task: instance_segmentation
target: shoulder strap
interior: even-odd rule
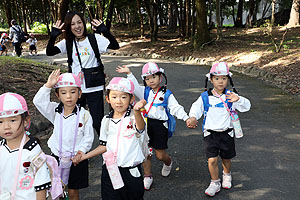
[[[150,90],[150,87],[146,86],[144,92],[144,98],[146,101],[147,103],[148,101],[149,94]]]
[[[232,102],[228,102],[226,99],[227,106],[228,104],[229,109],[231,109],[233,104]],[[232,91],[225,89],[225,94],[227,94],[227,92],[232,92]]]
[[[102,64],[100,57],[99,49],[98,46],[97,41],[95,35],[96,34],[88,34],[88,39],[91,46],[94,52],[95,56],[97,60],[100,65]]]
[[[166,112],[168,112],[168,105],[167,107],[168,103],[168,100],[169,96],[173,93],[168,89],[167,89],[164,96],[163,106],[166,108]]]
[[[209,107],[209,103],[208,92],[206,91],[202,93],[201,92],[201,97],[203,102],[204,112],[204,116],[202,126],[202,131],[204,131],[204,127],[206,119],[207,114]]]
[[[73,42],[69,40],[66,40],[66,47],[68,59],[67,62],[68,62],[69,72],[72,72],[71,65],[72,67],[73,58],[72,60]]]

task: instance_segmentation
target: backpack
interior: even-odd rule
[[[16,27],[12,27],[15,31],[16,33],[18,42],[22,42],[20,43],[26,42],[26,39],[25,34],[20,26],[17,31]]]
[[[202,126],[202,131],[204,131],[204,127],[206,119],[207,113],[209,109],[209,107],[224,107],[224,104],[222,102],[217,104],[213,106],[210,103],[209,105],[208,91],[204,91],[206,92],[201,93],[201,97],[203,101],[204,112],[204,116]],[[232,107],[232,102],[228,102],[228,100],[227,98],[225,102],[227,103],[227,104],[230,110]],[[226,93],[228,92],[226,91],[230,91],[226,89],[225,92]]]
[[[88,34],[87,36],[90,44],[94,52],[96,58],[98,62],[98,65],[102,67],[103,71],[104,69],[104,67],[101,60],[96,38],[94,34]],[[73,61],[72,57],[73,45],[73,41],[66,40],[66,45],[68,60],[67,59],[68,65],[68,72],[71,73],[72,73],[72,69],[71,68]]]
[[[175,132],[176,126],[176,120],[174,116],[172,115],[171,114],[168,107],[168,100],[169,96],[173,93],[171,91],[167,89],[164,96],[164,99],[163,103],[154,103],[153,106],[163,106],[165,109],[166,113],[168,117],[167,124],[168,122],[168,136],[169,138],[172,137],[173,133]],[[148,87],[145,87],[144,95],[144,99],[148,102],[149,93],[151,88],[147,86]]]

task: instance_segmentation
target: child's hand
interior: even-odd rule
[[[197,126],[198,121],[197,121],[195,117],[192,117],[186,120],[186,126],[189,128],[196,128]]]
[[[53,88],[54,85],[58,82],[60,74],[60,69],[55,69],[57,70],[51,71],[53,72],[49,75],[47,83],[44,85],[48,88]]]
[[[238,95],[233,92],[229,92],[226,94],[226,98],[230,101],[227,102],[236,102],[240,99]]]
[[[145,99],[143,99],[141,100],[135,104],[134,108],[132,108],[136,111],[138,111],[143,108],[144,108],[144,107],[147,103]]]
[[[77,166],[75,165],[79,164],[79,162],[83,161],[85,156],[85,153],[84,153],[80,151],[78,151],[76,155],[74,155],[76,156],[71,159],[74,165]]]
[[[123,73],[130,74],[131,72],[129,68],[125,65],[121,66],[118,66],[116,69],[117,72],[119,73]]]

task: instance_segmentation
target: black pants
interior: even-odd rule
[[[20,57],[22,53],[21,43],[19,42],[15,43],[13,43],[14,48],[16,53],[18,57]]]
[[[102,165],[101,184],[101,196],[103,200],[143,200],[144,192],[144,186],[143,181],[142,170],[141,165],[138,165],[137,167],[140,173],[140,177],[133,177],[130,172],[130,168],[123,168],[119,167],[120,172],[124,185],[122,188],[115,190],[113,188],[112,183],[109,176],[106,165]]]
[[[93,126],[97,132],[98,135],[100,135],[100,132],[101,122],[104,115],[104,109],[103,94],[103,90],[89,93],[83,93],[81,97],[78,101],[81,107],[85,107],[87,103],[89,110],[93,120]]]

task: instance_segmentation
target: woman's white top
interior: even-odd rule
[[[170,114],[177,117],[177,118],[185,121],[189,118],[187,114],[184,110],[183,106],[180,105],[173,94],[171,94],[168,99],[168,107],[170,111]],[[168,117],[164,107],[162,106],[152,106],[148,114],[148,117],[153,119],[164,120],[168,120]],[[140,100],[145,98],[144,97],[145,86],[141,86],[138,82],[134,75],[132,73],[127,75],[127,78],[133,82],[134,84],[134,93]],[[144,108],[148,111],[151,104],[156,94],[152,89],[149,92],[147,103]],[[160,90],[154,101],[155,105],[157,102],[158,104],[163,103],[165,94],[161,91]]]
[[[46,163],[43,164],[40,169],[36,172],[34,167],[31,161],[35,158],[40,154],[41,150],[40,146],[35,138],[30,138],[29,142],[26,142],[23,148],[21,161],[21,165],[19,171],[18,182],[16,192],[15,200],[36,200],[36,192],[42,190],[51,188],[51,181],[49,172]],[[2,143],[0,152],[0,187],[1,193],[7,192],[11,192],[12,188],[14,184],[15,177],[16,167],[18,160],[19,149],[11,149],[6,145],[6,141],[3,139],[0,143]]]
[[[209,132],[205,130],[211,130],[220,132],[223,131],[227,130],[228,128],[232,128],[230,122],[231,122],[230,115],[225,106],[223,107],[214,107],[214,105],[216,105],[223,102],[219,99],[219,97],[213,95],[210,89],[208,92],[209,103],[213,107],[209,107],[207,114],[205,123],[204,127],[204,136],[206,136],[210,134]],[[202,97],[200,96],[192,105],[189,114],[190,117],[195,117],[197,120],[200,119],[204,112],[204,109]],[[233,102],[232,107],[233,110],[237,110],[241,112],[245,112],[250,110],[251,105],[250,101],[246,98],[241,96],[239,96],[239,100],[237,102]],[[224,92],[221,96],[224,102],[226,101],[226,97]],[[234,134],[230,132],[231,136]]]
[[[77,106],[74,110],[70,115],[61,117],[63,121],[62,140],[62,152],[72,152],[74,142],[75,130],[76,126],[79,126],[76,141],[74,153],[76,154],[79,150],[85,153],[91,149],[94,137],[94,129],[92,125],[92,118],[89,112],[83,108],[80,108],[80,112],[79,125],[76,125],[77,111]],[[60,120],[61,116],[60,112],[58,108],[63,105],[56,102],[50,102],[50,96],[51,88],[47,88],[46,86],[42,86],[35,96],[33,100],[34,104],[43,116],[47,118],[54,126],[53,133],[48,141],[48,145],[52,152],[57,156],[59,156],[59,148],[60,126]]]
[[[134,115],[132,110],[128,110],[124,118],[120,133],[118,150],[117,155],[117,160],[118,166],[123,167],[133,167],[139,164],[143,163],[145,158],[143,154],[142,149],[139,142],[143,140],[144,134],[146,134],[146,128],[140,132],[136,130],[136,125]],[[100,141],[100,145],[106,146],[107,150],[115,153],[117,146],[118,131],[121,123],[121,119],[112,119],[113,113],[112,111],[110,114],[105,116],[102,120],[99,139]],[[109,122],[108,123],[108,129],[106,123],[108,118]]]

